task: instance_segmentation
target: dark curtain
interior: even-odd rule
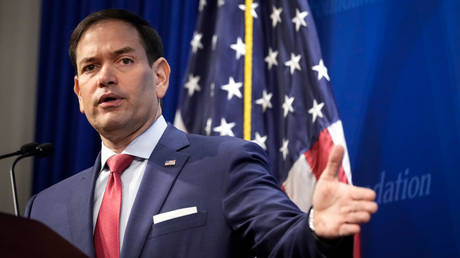
[[[79,112],[77,99],[73,92],[73,82],[74,72],[67,53],[69,39],[73,29],[88,14],[101,9],[112,8],[123,8],[139,14],[149,21],[153,27],[157,29],[162,38],[165,51],[165,56],[171,67],[171,77],[168,92],[163,100],[163,113],[167,121],[172,122],[176,108],[189,54],[189,43],[192,37],[198,10],[198,0],[89,0],[42,0],[41,32],[36,121],[36,133],[35,138],[37,142],[52,142],[55,147],[55,153],[50,157],[36,159],[34,165],[34,176],[33,193],[37,192],[92,165],[96,156],[100,149],[100,138],[87,121],[84,115]]]

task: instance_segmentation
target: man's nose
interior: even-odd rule
[[[103,66],[99,72],[99,80],[98,85],[101,87],[106,87],[117,83],[117,80],[116,75],[114,69],[111,65],[103,65]]]

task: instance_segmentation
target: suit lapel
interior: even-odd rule
[[[159,212],[165,201],[178,175],[190,156],[177,151],[189,145],[185,134],[169,125],[149,158],[145,172],[130,214],[129,219],[124,238],[124,244],[122,248],[121,257],[139,257],[144,243],[153,223],[153,216]],[[171,161],[175,160],[175,165],[165,165],[165,161]]]
[[[80,178],[79,186],[75,189],[79,191],[73,195],[69,203],[69,207],[68,212],[71,235],[74,243],[78,247],[84,252],[92,257],[95,257],[93,238],[93,199],[95,182],[100,170],[100,152],[94,164],[89,170],[91,170]]]

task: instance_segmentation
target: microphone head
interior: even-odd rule
[[[42,157],[44,157],[49,155],[54,152],[54,147],[52,143],[44,143],[37,146],[36,145],[35,151],[36,155]]]
[[[32,143],[25,144],[20,148],[20,152],[22,155],[26,155],[34,153],[36,149],[39,144],[35,142],[30,142]]]

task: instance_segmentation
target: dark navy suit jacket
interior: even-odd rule
[[[231,137],[208,137],[184,133],[169,125],[150,157],[130,215],[124,238],[124,244],[121,251],[121,257],[258,257],[324,257],[328,255],[340,257],[351,256],[351,244],[344,241],[334,245],[318,240],[308,227],[308,215],[300,211],[279,188],[274,178],[268,173],[266,157],[263,150],[255,144]],[[100,169],[100,155],[93,166],[47,189],[32,197],[26,208],[26,216],[40,221],[49,226],[88,255],[95,256],[93,241],[92,217],[94,185]],[[197,207],[197,213],[153,224],[153,215],[187,207]],[[166,166],[164,162],[175,160],[175,165]]]

